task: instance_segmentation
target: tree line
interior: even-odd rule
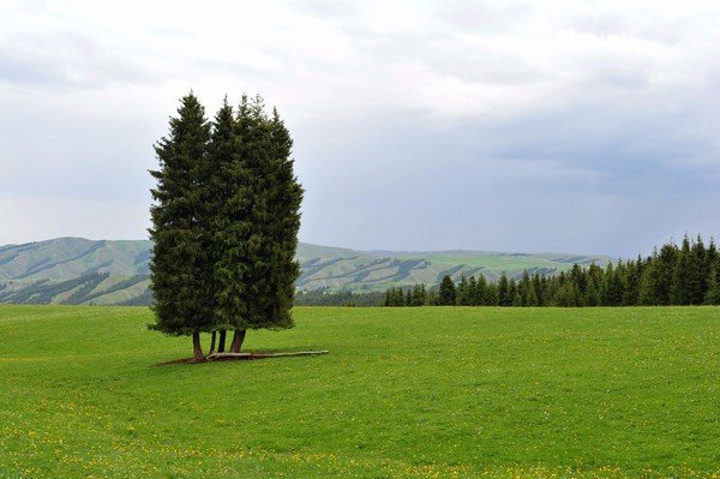
[[[297,291],[295,297],[294,304],[298,306],[321,306],[366,307],[383,306],[386,294],[384,291],[354,292],[347,290],[331,291],[326,287],[308,291]]]
[[[538,273],[531,275],[525,270],[519,278],[509,278],[503,273],[497,282],[490,282],[483,276],[462,277],[456,284],[448,274],[437,287],[427,288],[423,284],[407,288],[394,287],[386,290],[384,306],[456,305],[465,306],[505,306],[528,307],[532,306],[583,307],[602,306],[709,305],[720,305],[720,256],[713,240],[706,246],[700,235],[694,240],[686,235],[680,246],[671,241],[656,249],[650,256],[633,260],[610,262],[604,268],[594,264],[584,267],[576,264],[568,271],[552,276],[543,276]]]
[[[170,335],[192,335],[194,358],[200,361],[204,356],[200,342],[200,332],[212,333],[211,351],[221,352],[225,351],[227,332],[233,332],[230,352],[239,352],[248,329],[281,329],[293,327],[290,313],[300,266],[295,259],[303,191],[294,174],[291,155],[292,140],[276,109],[267,115],[262,97],[257,96],[251,100],[244,94],[236,110],[225,100],[212,121],[208,120],[198,98],[192,93],[182,98],[177,117],[170,118],[169,135],[161,139],[154,147],[160,168],[150,172],[158,182],[152,193],[150,236],[154,243],[150,265],[150,285],[156,322],[149,327]]]

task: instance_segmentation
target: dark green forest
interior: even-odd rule
[[[386,292],[384,306],[405,306],[436,305],[530,307],[539,306],[574,307],[619,306],[720,305],[720,260],[716,246],[712,240],[707,247],[699,235],[694,241],[686,235],[680,246],[671,241],[656,249],[651,256],[612,263],[603,268],[593,264],[585,268],[575,265],[570,271],[551,276],[531,275],[526,271],[518,278],[508,278],[504,273],[496,283],[488,283],[483,276],[462,278],[456,285],[448,275],[437,288],[426,289],[422,284],[409,289],[392,288]]]
[[[504,272],[496,282],[490,282],[483,275],[463,277],[455,281],[447,274],[440,284],[428,286],[421,284],[408,287],[394,287],[387,290],[382,296],[376,293],[360,294],[344,291],[333,293],[327,291],[301,292],[296,297],[296,305],[370,306],[446,306],[557,307],[703,305],[720,305],[720,256],[713,239],[707,246],[700,235],[695,240],[686,235],[680,245],[670,241],[647,257],[608,263],[604,268],[594,264],[585,267],[575,264],[570,271],[550,276],[525,271],[516,277],[508,277]]]

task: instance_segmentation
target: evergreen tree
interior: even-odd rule
[[[546,306],[547,302],[546,294],[547,280],[544,276],[542,278],[539,273],[535,272],[532,279],[533,285],[537,298],[537,306]]]
[[[488,284],[486,279],[484,275],[480,274],[477,279],[471,278],[473,280],[472,285],[473,285],[471,294],[472,296],[472,305],[478,306],[487,305],[487,294]]]
[[[701,304],[704,294],[700,291],[701,287],[700,278],[701,270],[698,258],[693,250],[689,237],[685,234],[677,259],[676,265],[673,272],[673,277],[671,285],[670,300],[671,304],[682,305]]]
[[[414,286],[412,292],[413,292],[412,297],[411,306],[423,306],[426,301],[426,289],[425,284],[419,284]]]
[[[204,117],[204,110],[193,94],[183,97],[178,119],[171,119],[171,135],[159,142],[156,149],[161,168],[150,173],[158,180],[158,188],[152,191],[156,203],[151,209],[153,220],[151,237],[155,242],[151,273],[157,321],[153,328],[171,334],[193,334],[195,359],[203,358],[198,335],[202,331],[220,332],[219,351],[224,349],[226,330],[235,329],[231,350],[238,353],[247,329],[279,329],[292,327],[291,309],[295,293],[295,281],[299,274],[299,265],[295,258],[303,192],[294,174],[291,155],[292,139],[275,109],[271,117],[265,113],[262,98],[258,96],[249,102],[244,95],[236,117],[226,99],[211,126]]]
[[[460,282],[456,288],[456,304],[462,306],[471,306],[471,294],[470,283],[467,278],[463,275]]]
[[[623,304],[623,274],[624,268],[623,264],[620,260],[615,268],[611,262],[606,268],[601,287],[601,304],[604,306],[619,306]]]
[[[705,259],[708,275],[710,270],[714,265],[716,265],[718,260],[720,260],[720,255],[715,244],[714,239],[711,238],[710,242],[706,251]]]
[[[516,295],[519,295],[518,286],[517,281],[513,278],[508,279],[508,295],[509,301],[507,306],[514,306],[516,299]],[[520,302],[522,302],[522,298],[520,298]]]
[[[531,307],[535,307],[539,305],[537,294],[535,288],[534,284],[531,280],[528,284],[523,301],[524,306]]]
[[[288,328],[294,325],[290,311],[292,307],[296,281],[300,274],[300,264],[295,258],[298,242],[301,215],[300,210],[304,192],[294,171],[294,161],[291,156],[293,142],[287,129],[276,108],[274,108],[270,119],[271,147],[272,156],[265,169],[265,177],[272,180],[265,190],[265,205],[267,209],[267,220],[262,223],[270,246],[268,257],[272,267],[269,282],[274,304],[268,310],[268,323],[255,325],[255,327]]]
[[[432,287],[427,290],[426,291],[426,298],[425,305],[430,306],[435,306],[439,304],[439,300],[438,291],[437,287]]]
[[[585,306],[588,283],[587,272],[577,264],[574,264],[569,274],[569,278],[574,284],[574,289],[577,293],[577,302],[579,307]]]
[[[692,304],[698,305],[703,303],[705,294],[708,287],[707,282],[711,267],[711,263],[708,262],[708,252],[700,235],[698,235],[696,240],[692,247],[692,253],[695,264],[694,273],[696,286],[693,292]]]
[[[293,326],[290,310],[292,306],[296,280],[299,274],[299,265],[294,258],[300,221],[299,209],[303,192],[293,172],[293,161],[291,157],[292,139],[275,109],[271,118],[265,112],[262,98],[257,96],[251,101],[243,95],[236,117],[232,123],[232,157],[223,170],[223,190],[228,197],[222,201],[217,209],[216,238],[218,258],[215,264],[219,320],[223,327],[231,327],[235,331],[230,351],[239,352],[247,329],[285,329]],[[218,128],[221,113],[226,125],[230,123],[226,104],[218,115]]]
[[[628,306],[634,306],[639,304],[639,292],[642,273],[642,261],[639,256],[637,261],[628,261],[625,266],[625,271],[623,285],[623,305]]]
[[[513,297],[512,306],[515,307],[522,307],[524,306],[522,297],[518,289],[519,288],[515,288],[515,292]]]
[[[497,283],[498,303],[499,306],[511,306],[514,298],[514,293],[510,289],[510,282],[505,273],[503,271]]]
[[[558,286],[553,299],[553,304],[558,307],[578,307],[578,293],[576,284],[571,281],[565,281]]]
[[[477,293],[477,282],[474,276],[471,276],[468,280],[468,305],[473,306],[479,306],[481,303],[481,297]]]
[[[192,335],[194,356],[196,360],[203,358],[199,332],[212,330],[213,322],[210,282],[212,267],[205,248],[209,241],[206,228],[207,221],[202,180],[207,174],[207,146],[210,139],[210,126],[205,116],[204,109],[193,92],[182,98],[177,118],[171,118],[169,135],[161,139],[154,147],[160,168],[149,172],[157,181],[157,187],[151,190],[154,203],[151,207],[152,226],[149,231],[151,239],[154,243],[150,267],[150,286],[155,300],[154,307],[156,322],[150,328],[172,335]]]
[[[454,283],[452,279],[449,275],[445,275],[442,280],[440,284],[439,291],[438,304],[442,306],[450,306],[456,304],[456,288]]]
[[[520,295],[521,299],[521,306],[528,307],[537,306],[538,302],[537,295],[535,289],[534,284],[527,270],[524,270],[520,281],[518,285],[518,291]]]
[[[398,296],[397,292],[398,288],[392,287],[386,291],[384,305],[387,307],[393,307],[401,305],[399,300],[398,302]],[[400,293],[402,296],[402,292],[400,289]]]
[[[648,261],[641,281],[640,294],[640,303],[644,305],[667,305],[671,304],[671,289],[678,256],[678,248],[674,243],[670,242],[662,246],[659,252],[655,251],[653,255]]]
[[[604,273],[603,269],[596,264],[592,263],[588,268],[587,275],[587,289],[585,295],[585,306],[592,307],[599,306],[601,303],[601,290],[603,281]]]
[[[237,215],[233,217],[224,216],[229,212],[226,204],[231,200],[233,192],[237,192],[237,185],[247,181],[245,171],[237,171],[236,157],[237,139],[235,135],[235,121],[232,108],[225,97],[222,107],[215,116],[208,151],[209,172],[205,197],[205,204],[211,219],[209,226],[212,236],[211,244],[206,249],[211,258],[213,270],[212,282],[215,305],[214,311],[215,327],[219,332],[218,352],[225,352],[227,330],[237,321],[233,318],[241,317],[244,313],[244,304],[239,301],[244,287],[242,280],[246,262],[227,264],[225,256],[228,251],[238,247],[232,243],[232,235],[227,231],[231,228],[237,228],[242,222],[247,229],[247,219]],[[244,174],[239,182],[237,177]]]
[[[710,269],[707,281],[707,290],[704,299],[704,304],[709,305],[720,305],[720,281],[718,265],[717,259]]]
[[[488,283],[485,293],[484,300],[483,304],[487,306],[499,306],[499,294],[498,285],[495,283]]]

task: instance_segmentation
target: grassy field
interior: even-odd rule
[[[476,477],[511,478],[720,477],[720,308],[593,309],[381,308],[368,309],[296,308],[297,328],[284,332],[253,332],[248,335],[248,351],[330,349],[328,356],[157,366],[161,362],[190,356],[188,338],[168,338],[144,328],[152,314],[145,308],[28,306],[1,306],[0,321],[0,477],[128,477],[298,477]]]

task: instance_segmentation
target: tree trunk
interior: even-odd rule
[[[235,330],[231,346],[230,352],[235,353],[239,353],[246,334],[246,330]]]
[[[225,330],[221,330],[219,336],[218,352],[221,353],[225,352],[226,339],[227,331]]]
[[[194,359],[198,361],[206,359],[202,351],[201,343],[200,338],[200,332],[193,332],[193,351]]]
[[[211,344],[209,354],[213,354],[215,352],[216,338],[216,333],[214,330],[212,333],[211,340]]]

